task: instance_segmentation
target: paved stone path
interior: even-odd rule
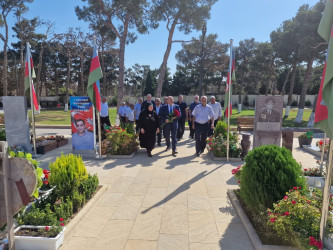
[[[90,249],[133,249],[138,250],[159,249],[177,250],[196,249],[200,250],[211,249],[254,249],[242,224],[227,196],[227,188],[237,188],[237,184],[231,173],[232,168],[237,167],[240,163],[227,164],[222,162],[212,161],[206,151],[200,158],[194,155],[194,141],[189,139],[186,131],[185,139],[178,143],[178,156],[173,158],[171,151],[165,152],[165,147],[159,147],[153,150],[154,157],[148,158],[143,150],[139,151],[133,159],[123,159],[99,161],[91,160],[84,163],[91,174],[98,173],[101,185],[107,185],[107,190],[84,216],[75,227],[65,233],[65,240],[61,250]],[[317,158],[298,149],[298,142],[295,137],[293,154],[296,159],[302,162],[304,167],[313,167]],[[65,147],[52,155],[42,157],[41,160],[51,160],[55,155],[70,149]]]

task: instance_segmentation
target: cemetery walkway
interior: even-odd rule
[[[96,198],[91,207],[83,211],[84,216],[78,220],[70,222],[66,231],[64,244],[59,250],[88,249],[133,249],[137,250],[160,249],[177,250],[196,249],[200,250],[209,249],[254,249],[240,220],[227,195],[227,188],[237,188],[237,184],[231,173],[232,169],[241,163],[234,163],[229,164],[212,160],[206,151],[200,158],[195,156],[195,141],[188,138],[188,130],[183,137],[186,138],[178,143],[178,157],[173,157],[170,151],[166,151],[162,140],[162,146],[153,150],[153,158],[148,158],[144,150],[140,150],[132,159],[102,160],[85,160],[86,169],[92,174],[98,173],[100,185],[104,185],[104,192]],[[298,158],[307,163],[316,161],[312,155],[304,159],[303,153],[293,150],[296,155],[303,154]],[[294,139],[294,147],[297,147],[296,143],[297,139]]]

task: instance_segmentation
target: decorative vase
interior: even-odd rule
[[[302,137],[298,137],[299,145],[301,147],[303,147],[303,145],[311,145],[312,141],[312,137],[310,138]]]
[[[15,242],[15,249],[18,250],[57,250],[62,244],[64,240],[64,232],[66,229],[66,227],[63,227],[63,229],[56,237],[52,238],[45,237],[23,236],[14,236]],[[22,229],[41,229],[46,227],[44,226],[32,226],[22,225],[15,229],[14,233],[15,233]]]

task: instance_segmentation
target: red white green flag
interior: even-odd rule
[[[232,81],[236,81],[235,72],[235,52],[233,47],[231,43],[230,48],[230,60],[228,74],[227,79],[225,96],[224,107],[224,114],[226,119],[228,118],[229,112],[230,112],[230,117],[232,114],[232,105],[231,96],[230,99],[230,104],[229,101],[229,92],[232,97]],[[230,87],[230,92],[229,90]],[[231,77],[231,81],[230,79]]]
[[[315,122],[321,129],[327,133],[328,137],[333,138],[333,0],[328,0],[321,20],[318,29],[318,34],[328,43],[328,47],[326,59],[321,81],[320,89],[318,95],[315,117]]]
[[[30,46],[28,42],[27,43],[26,53],[25,70],[25,74],[24,85],[25,95],[28,96],[33,99],[33,104],[35,111],[38,111],[39,109],[38,102],[34,86],[32,80],[32,79],[36,78],[35,71],[34,72],[33,62],[30,50]],[[30,88],[32,89],[31,94],[30,92]]]

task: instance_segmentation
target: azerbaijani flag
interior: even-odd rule
[[[225,97],[224,106],[225,114],[225,118],[228,118],[228,109],[230,109],[230,117],[232,114],[232,102],[230,98],[230,103],[228,103],[229,97],[229,87],[230,89],[230,95],[232,95],[232,81],[236,81],[235,72],[235,52],[231,42],[230,47],[230,60],[228,73],[226,87]],[[230,78],[231,76],[231,80],[230,82]],[[229,85],[230,83],[230,87]]]
[[[102,72],[98,55],[98,49],[95,40],[93,50],[93,56],[91,64],[89,76],[88,80],[87,93],[96,109],[100,112],[101,110],[101,100],[100,89],[100,85],[99,78],[100,80],[103,76]]]
[[[29,96],[33,99],[33,102],[35,111],[38,111],[39,109],[36,93],[34,87],[32,80],[34,78],[36,78],[35,71],[34,72],[33,62],[30,50],[30,46],[28,42],[27,41],[26,49],[26,53],[25,70],[25,74],[24,85],[25,95],[28,96]],[[30,96],[30,88],[30,86],[32,90],[31,93],[32,96]]]
[[[333,138],[333,25],[333,0],[328,0],[321,20],[318,29],[318,34],[328,43],[328,47],[326,59],[322,76],[320,88],[318,95],[316,110],[315,115],[315,122],[321,129],[327,133],[328,137]]]

